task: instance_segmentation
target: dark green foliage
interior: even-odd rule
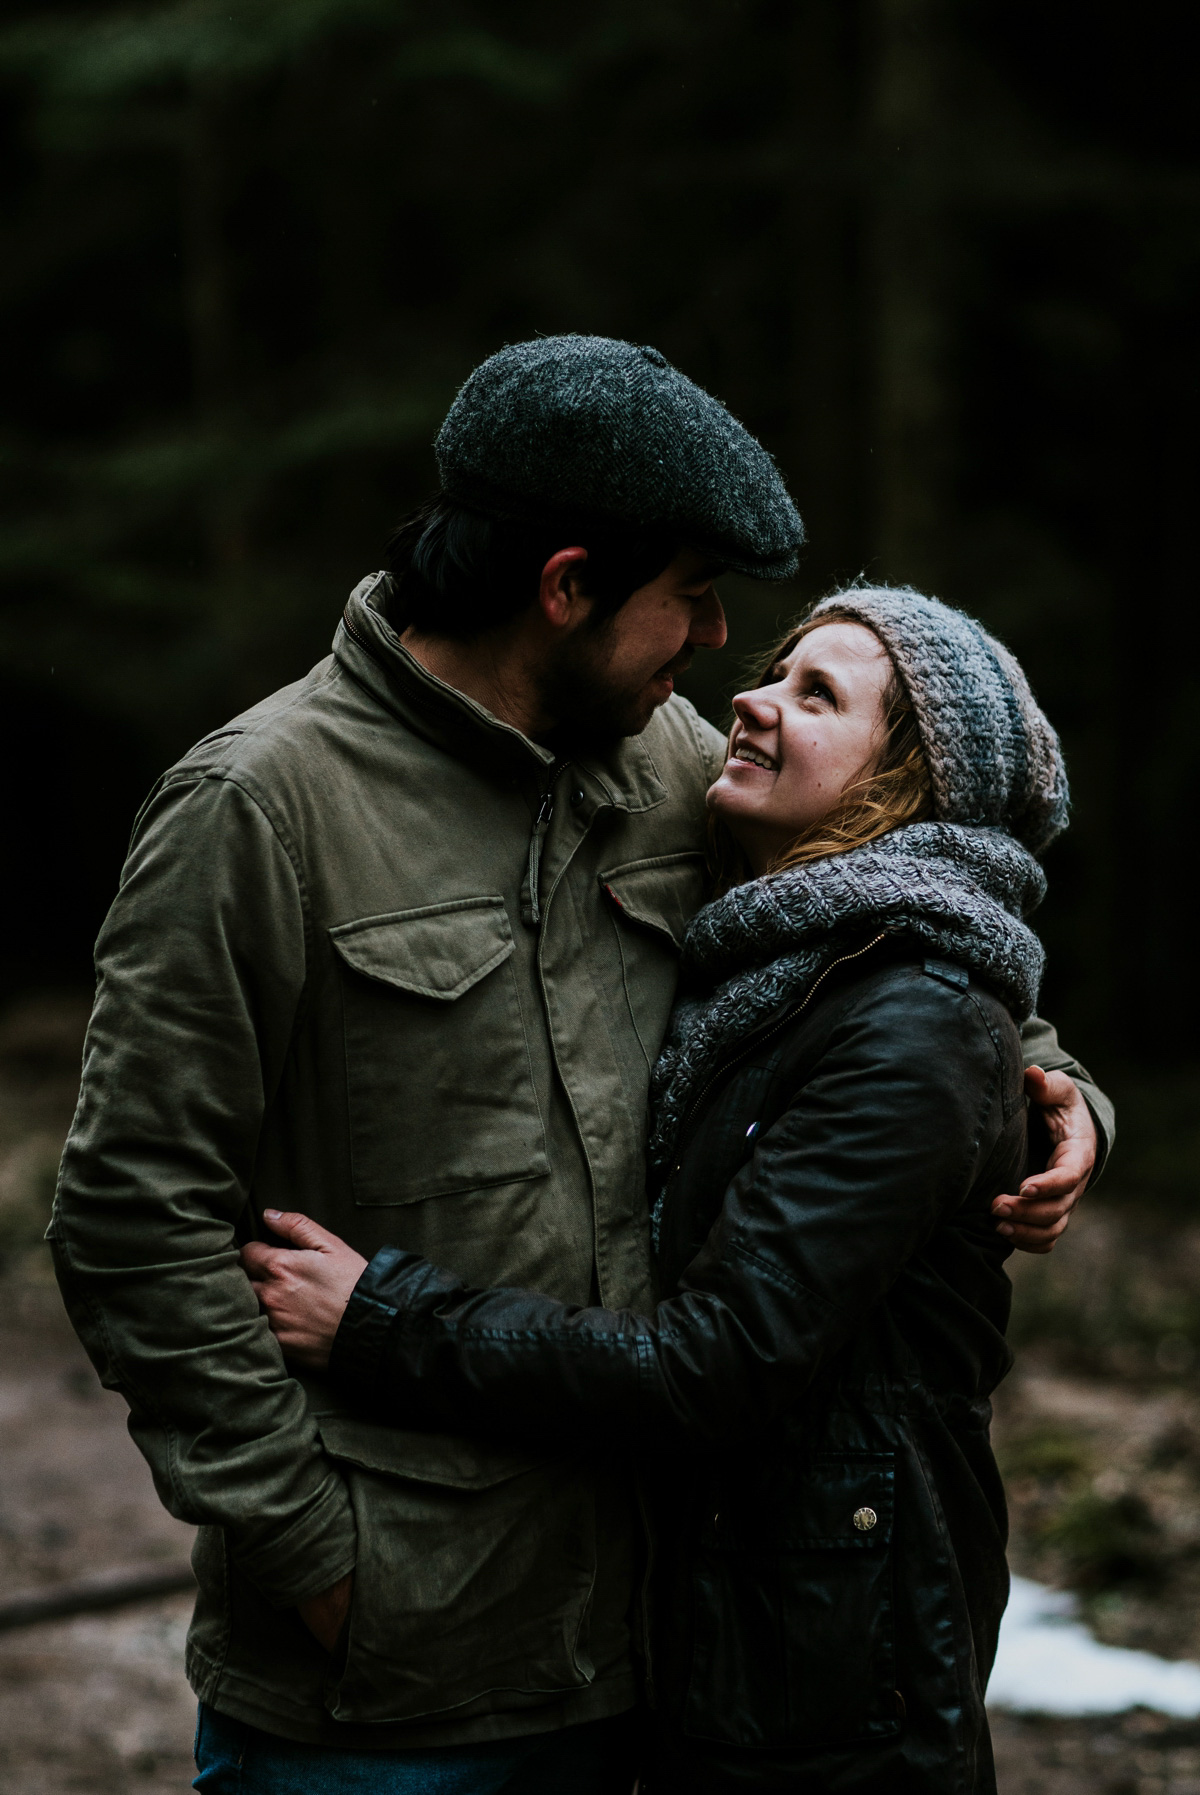
[[[1196,120],[1169,0],[1111,27],[1091,9],[979,0],[602,0],[573,11],[538,0],[89,0],[12,0],[0,30],[0,718],[8,760],[34,775],[3,822],[23,875],[7,889],[3,985],[81,976],[136,802],[156,770],[207,728],[303,670],[326,649],[347,589],[380,558],[389,527],[434,485],[431,437],[468,370],[505,341],[572,329],[651,342],[728,404],[776,455],[810,530],[798,584],[768,591],[730,581],[733,653],[692,673],[697,701],[720,717],[742,657],[804,600],[851,575],[911,581],[972,607],[1024,657],[1039,697],[1064,734],[1076,797],[1073,830],[1049,858],[1047,1008],[1087,1058],[1194,1060],[1200,953],[1192,937],[1188,805],[1199,775],[1197,645],[1187,520],[1200,473],[1192,419],[1200,373],[1191,306],[1200,259]],[[1196,1152],[1168,1126],[1152,1123],[1164,1191],[1190,1197]]]

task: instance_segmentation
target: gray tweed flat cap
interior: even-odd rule
[[[1037,853],[1042,852],[1067,826],[1069,799],[1067,775],[1058,737],[1036,701],[1023,671],[1010,652],[969,615],[912,589],[859,585],[829,596],[813,609],[814,618],[831,609],[847,613],[873,630],[888,648],[913,707],[931,774],[936,814],[943,821],[1002,828]]]
[[[681,541],[713,555],[733,570],[764,579],[784,579],[795,572],[804,527],[770,456],[724,406],[669,364],[658,350],[601,337],[566,334],[508,346],[478,366],[460,390],[434,443],[446,496],[489,514],[511,518],[544,517],[548,511],[677,530]]]

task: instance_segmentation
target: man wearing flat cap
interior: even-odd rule
[[[724,761],[724,742],[672,688],[697,647],[720,648],[726,628],[712,579],[724,568],[771,580],[794,573],[803,526],[769,457],[725,409],[648,348],[574,335],[512,346],[481,365],[458,394],[437,440],[442,493],[396,532],[390,564],[352,592],[329,659],[204,740],[162,778],[138,819],[120,890],[98,944],[98,992],[51,1234],[71,1317],[107,1385],[121,1391],[164,1503],[199,1528],[188,1674],[201,1703],[198,1785],[212,1795],[314,1791],[628,1791],[629,1718],[643,1687],[638,1589],[647,1560],[631,1467],[522,1442],[403,1432],[363,1417],[344,1388],[286,1367],[237,1256],[285,1211],[302,1210],[368,1259],[386,1244],[420,1253],[477,1285],[526,1285],[573,1303],[644,1309],[653,1303],[643,1174],[648,1084],[673,997],[678,941],[705,893],[704,794]],[[1039,1024],[1037,1062],[1071,1072],[1104,1125],[1105,1102]],[[1091,1169],[1092,1139],[1086,1139],[1063,1190]]]

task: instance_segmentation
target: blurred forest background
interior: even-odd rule
[[[95,933],[114,890],[133,815],[157,774],[193,741],[325,654],[350,586],[379,563],[389,528],[435,486],[432,434],[470,368],[506,341],[573,329],[652,343],[729,405],[777,456],[810,529],[801,578],[789,589],[727,582],[731,649],[699,660],[686,689],[720,722],[741,660],[805,602],[854,574],[917,583],[976,612],[1017,650],[1065,741],[1076,795],[1073,828],[1049,856],[1044,1011],[1119,1100],[1122,1134],[1111,1173],[1053,1259],[1014,1263],[1021,1372],[1006,1384],[998,1431],[1014,1510],[1014,1564],[1082,1591],[1104,1636],[1200,1659],[1200,1046],[1200,947],[1188,845],[1200,763],[1200,635],[1190,553],[1199,466],[1200,104],[1181,0],[592,0],[585,8],[525,0],[8,0],[0,13],[0,829],[0,1230],[1,1318],[47,1384],[19,1383],[28,1425],[0,1488],[0,1580],[17,1587],[74,1576],[76,1561],[153,1553],[158,1513],[140,1465],[112,1498],[109,1545],[78,1514],[109,1515],[95,1485],[76,1501],[60,1455],[46,1474],[46,1403],[59,1403],[63,1442],[83,1439],[82,1401],[100,1398],[54,1307],[39,1241],[74,1092]],[[144,1757],[145,1787],[182,1787],[187,1721],[146,1698],[144,1732],[115,1719],[108,1749],[114,1791]],[[59,1706],[30,1698],[30,1764],[76,1764],[71,1728],[99,1710],[68,1653]]]
[[[729,588],[733,649],[692,675],[693,696],[720,719],[741,653],[771,634],[778,617],[850,574],[916,582],[977,612],[1018,650],[1067,743],[1076,797],[1073,831],[1052,856],[1045,1013],[1132,1100],[1121,1162],[1146,1195],[1188,1197],[1200,1166],[1200,940],[1192,927],[1188,812],[1200,767],[1198,630],[1187,525],[1198,481],[1200,114],[1179,8],[1036,0],[594,0],[584,9],[523,0],[174,0],[139,5],[8,0],[0,33],[0,466],[0,724],[6,761],[0,991],[87,984],[92,939],[114,887],[133,812],[158,771],[198,736],[324,654],[349,586],[378,563],[389,526],[436,483],[430,438],[470,367],[507,340],[571,329],[652,342],[728,404],[775,452],[808,522],[811,545],[796,589]]]
[[[1045,1011],[1127,1100],[1122,1174],[1166,1202],[1189,1198],[1200,1163],[1200,943],[1191,922],[1187,816],[1200,762],[1198,642],[1188,520],[1197,484],[1200,119],[1179,8],[1036,0],[597,0],[578,10],[535,0],[153,0],[142,5],[8,0],[0,30],[0,467],[0,721],[6,763],[0,993],[83,985],[136,807],[158,771],[204,732],[325,653],[348,587],[378,562],[389,526],[436,483],[430,438],[460,380],[499,344],[540,332],[584,330],[651,342],[725,400],[774,450],[810,527],[810,547],[796,589],[729,588],[733,649],[692,675],[692,695],[719,720],[743,652],[771,633],[779,616],[851,574],[916,582],[977,612],[1021,654],[1069,749],[1077,805],[1072,833],[1052,854]]]

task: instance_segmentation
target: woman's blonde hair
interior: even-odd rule
[[[775,858],[767,870],[768,877],[814,860],[860,847],[906,823],[922,820],[933,813],[932,782],[914,711],[889,654],[890,678],[883,695],[886,736],[872,771],[845,788],[828,813],[799,834]],[[709,821],[710,854],[719,894],[753,876],[746,858],[726,823],[712,812]],[[808,633],[831,622],[852,622],[868,628],[854,614],[830,607],[790,628],[757,667],[750,683],[757,688],[767,683],[775,669]]]

